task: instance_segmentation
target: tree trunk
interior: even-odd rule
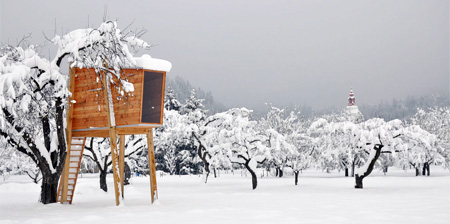
[[[205,183],[207,183],[208,177],[210,172],[208,170],[207,172],[205,168],[203,176],[204,174],[205,176]]]
[[[207,172],[203,174],[205,175],[205,183],[207,183],[207,181],[210,171],[210,165],[206,157],[209,156],[208,153],[205,148],[200,142],[198,139],[197,140],[199,141],[200,145],[197,150],[197,153],[198,155],[201,159],[204,165],[204,172]],[[194,137],[196,137],[195,134]]]
[[[385,176],[388,171],[388,166],[384,166],[383,168],[383,172]]]
[[[103,191],[107,192],[108,190],[106,181],[107,171],[100,170],[100,187]]]
[[[57,200],[57,194],[59,175],[53,174],[44,174],[43,172],[43,175],[41,187],[40,202],[44,204],[55,203]]]
[[[345,177],[348,177],[349,175],[348,168],[346,166],[345,171]]]
[[[429,163],[427,162],[425,162],[423,166],[423,170],[422,175],[425,176],[425,175],[430,176],[430,170]]]
[[[415,176],[419,176],[420,174],[419,168],[417,166],[415,169],[416,173],[415,171]]]
[[[253,190],[256,189],[257,185],[257,178],[256,174],[248,165],[249,161],[247,161],[244,165],[246,168],[250,173],[252,177],[252,188]]]
[[[256,189],[257,185],[257,177],[255,172],[250,169],[249,170],[250,174],[251,172],[252,180],[252,189]]]
[[[129,180],[131,177],[131,170],[128,164],[125,161],[124,172],[124,185],[129,185],[130,183],[129,184]]]
[[[214,173],[214,178],[217,178],[216,170],[215,166],[213,169]]]
[[[295,185],[299,184],[298,183],[298,178],[299,172],[297,169],[295,172],[294,170],[295,180]]]
[[[364,176],[361,176],[360,178],[360,176],[356,174],[355,177],[355,183],[356,181],[355,186],[355,188],[360,189],[364,188],[363,187],[363,180]]]
[[[279,176],[280,178],[283,177],[283,169],[280,168],[279,171]]]
[[[274,176],[278,177],[279,173],[279,171],[278,167],[274,170],[276,170],[276,175]]]
[[[366,162],[370,162],[369,163],[365,172],[360,176],[359,174],[355,174],[355,188],[360,189],[364,188],[363,187],[363,179],[368,176],[369,176],[372,171],[373,171],[375,164],[381,153],[381,149],[385,146],[384,145],[376,144],[373,149],[375,151],[374,155],[372,151],[370,155],[369,156],[369,160]]]

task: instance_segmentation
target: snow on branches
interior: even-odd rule
[[[117,27],[117,23],[113,21],[106,21],[97,28],[78,29],[70,32],[62,37],[57,35],[51,41],[59,48],[55,58],[51,63],[60,66],[62,59],[68,55],[68,62],[71,63],[71,67],[75,67],[84,68],[82,67],[94,68],[98,75],[105,74],[109,76],[111,83],[115,85],[119,92],[123,91],[130,92],[134,91],[133,85],[127,81],[126,77],[122,72],[122,68],[131,68],[136,67],[136,61],[132,54],[129,50],[128,46],[149,49],[151,46],[132,32],[124,33]],[[113,82],[114,78],[120,81],[116,84]]]
[[[66,77],[59,72],[59,68],[53,65],[47,60],[38,56],[33,46],[26,49],[19,47],[3,46],[0,51],[0,105],[1,109],[0,114],[0,132],[10,145],[22,152],[30,156],[39,166],[43,159],[52,173],[56,172],[58,161],[52,161],[52,153],[58,152],[59,143],[56,129],[63,130],[62,124],[60,127],[54,122],[59,116],[62,120],[62,112],[67,94],[66,81]]]

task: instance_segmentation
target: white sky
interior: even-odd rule
[[[107,19],[118,20],[119,27],[126,28],[134,19],[133,28],[137,29],[146,28],[149,32],[142,38],[151,44],[159,44],[148,53],[155,57],[172,61],[173,68],[169,75],[174,76],[179,75],[205,90],[211,90],[216,99],[229,106],[262,107],[266,101],[279,106],[292,104],[297,105],[310,105],[316,108],[331,106],[344,108],[349,90],[352,86],[359,104],[375,104],[395,98],[400,99],[410,95],[420,95],[437,93],[449,95],[449,0],[417,1],[413,0],[343,1],[339,0],[309,1],[263,1],[259,0],[241,1],[234,0],[220,1],[199,0],[189,1],[168,0],[164,1],[59,1],[53,0],[43,1],[1,0],[0,6],[1,18],[1,41],[15,45],[25,33],[32,33],[32,43],[44,43],[43,32],[51,38],[55,32],[61,34],[74,29],[90,26],[97,27],[102,22],[106,3],[108,7]],[[46,47],[42,55],[54,55]]]

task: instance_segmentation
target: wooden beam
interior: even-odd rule
[[[119,185],[120,183],[118,154],[117,145],[116,131],[113,105],[110,105],[110,102],[113,103],[111,91],[110,86],[110,80],[107,74],[103,73],[103,85],[105,86],[106,92],[104,89],[104,96],[106,104],[108,120],[109,134],[110,139],[111,153],[114,184],[116,204],[117,206],[121,203],[119,202],[120,196],[120,190]]]
[[[124,135],[120,135],[119,154],[119,165],[121,186],[121,191],[122,199],[124,199],[124,181],[125,177],[124,172],[124,164],[125,146],[125,137]]]
[[[70,158],[71,140],[72,136],[72,132],[73,110],[73,105],[72,101],[74,97],[74,88],[75,78],[74,71],[71,67],[69,70],[69,83],[68,90],[69,90],[71,94],[68,98],[68,105],[66,117],[66,124],[67,122],[66,131],[66,155],[64,167],[63,172],[60,183],[62,186],[62,191],[61,198],[60,200],[61,204],[67,203],[68,183],[69,170]]]
[[[153,134],[152,129],[149,129],[147,133],[148,153],[149,171],[150,181],[151,199],[151,203],[154,203],[155,199],[157,199],[158,198],[157,189],[156,175],[155,162],[154,151]]]
[[[123,135],[142,134],[147,134],[149,129],[153,128],[154,127],[144,126],[132,126],[130,127],[116,127],[116,131],[118,135]],[[72,132],[72,137],[105,137],[105,138],[109,137],[109,130],[107,129],[101,129],[99,130],[90,130],[76,131],[76,130]]]
[[[73,131],[72,134],[73,137],[101,137],[108,138],[109,136],[109,130],[107,129],[103,129],[105,130],[99,130],[81,131]]]

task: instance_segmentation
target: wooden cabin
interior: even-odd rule
[[[130,134],[136,134],[143,133],[150,127],[157,127],[162,125],[163,119],[163,106],[166,72],[146,69],[123,69],[123,72],[130,83],[133,83],[134,91],[128,93],[118,90],[113,84],[111,87],[116,128],[119,133]],[[73,107],[73,118],[72,122],[73,136],[87,136],[108,137],[108,114],[106,106],[103,83],[98,81],[98,77],[93,69],[83,68],[74,68],[73,73],[75,79],[73,97],[74,102]],[[112,83],[118,83],[117,79]]]
[[[124,155],[125,135],[136,134],[147,134],[148,156],[150,171],[150,187],[152,204],[157,194],[156,177],[152,129],[163,125],[164,96],[166,72],[170,71],[172,65],[168,61],[151,58],[148,54],[136,59],[136,68],[126,68],[121,70],[121,80],[126,79],[127,83],[119,83],[119,78],[96,73],[93,68],[70,68],[69,90],[72,94],[68,101],[67,120],[67,153],[65,165],[60,181],[57,198],[62,203],[72,203],[85,143],[87,137],[109,137],[111,144],[111,154],[113,165],[114,186],[116,199],[116,205],[119,205],[119,195],[123,193]],[[117,151],[117,136],[121,142]]]

